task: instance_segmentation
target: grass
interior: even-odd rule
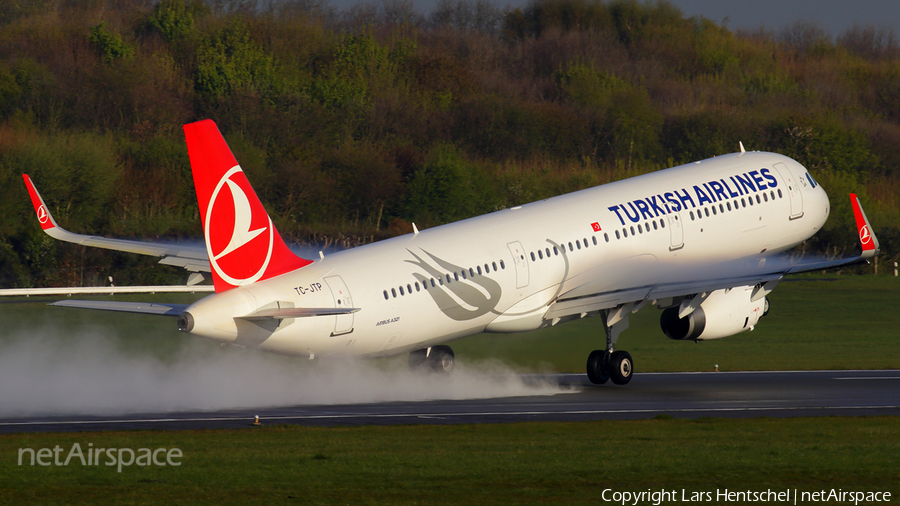
[[[841,417],[731,420],[727,419],[680,420],[660,415],[654,420],[470,425],[311,428],[280,426],[227,431],[127,432],[0,435],[0,503],[131,504],[584,504],[600,502],[603,490],[714,492],[718,489],[765,491],[769,489],[890,491],[895,499],[900,493],[897,477],[900,431],[898,417]],[[637,314],[619,344],[635,356],[638,370],[711,370],[716,363],[723,370],[858,368],[868,369],[900,367],[900,313],[895,307],[900,281],[888,276],[812,276],[781,284],[770,298],[772,309],[754,332],[698,345],[670,341],[658,330],[658,311],[648,307]],[[0,318],[5,324],[0,339],[29,337],[60,340],[100,330],[134,353],[176,357],[189,340],[174,330],[174,319],[49,308],[39,301],[0,304]],[[460,360],[498,359],[523,369],[581,372],[588,352],[603,342],[600,322],[594,318],[532,333],[476,336],[453,343]],[[185,453],[180,467],[126,467],[121,474],[112,467],[17,466],[18,448],[70,448],[75,442],[96,448],[179,448]],[[190,302],[190,296],[156,295],[154,301]],[[132,296],[130,300],[151,300],[151,296]]]
[[[0,436],[0,503],[249,504],[596,504],[605,488],[621,491],[673,489],[690,491],[793,489],[808,491],[837,489],[900,492],[896,473],[900,451],[900,425],[894,417],[870,418],[816,418],[733,420],[729,419],[614,421],[605,422],[327,428],[277,427],[232,431],[72,433]],[[17,448],[63,447],[67,451],[77,441],[82,447],[179,448],[185,453],[180,467],[125,467],[120,475],[114,467],[84,467],[79,463],[63,467],[17,466]]]

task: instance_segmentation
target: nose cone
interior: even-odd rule
[[[823,187],[818,183],[811,193],[813,198],[813,211],[820,216],[820,221],[819,228],[824,225],[830,213],[830,203],[829,198]]]

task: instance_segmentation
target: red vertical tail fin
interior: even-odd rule
[[[184,125],[184,129],[209,259],[216,293],[277,276],[312,263],[293,254],[287,247],[214,122],[209,119]]]

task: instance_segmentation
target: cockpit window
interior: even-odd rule
[[[807,179],[809,180],[812,185],[813,188],[815,188],[819,185],[818,184],[815,179],[811,176],[811,174],[807,172],[806,175]]]

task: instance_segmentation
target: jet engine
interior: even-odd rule
[[[679,306],[667,308],[662,313],[660,321],[662,330],[669,338],[677,340],[711,340],[730,336],[752,329],[761,317],[768,313],[768,300],[764,297],[751,303],[752,286],[744,286],[726,290],[718,290],[713,292],[690,314],[683,318],[678,318]]]

